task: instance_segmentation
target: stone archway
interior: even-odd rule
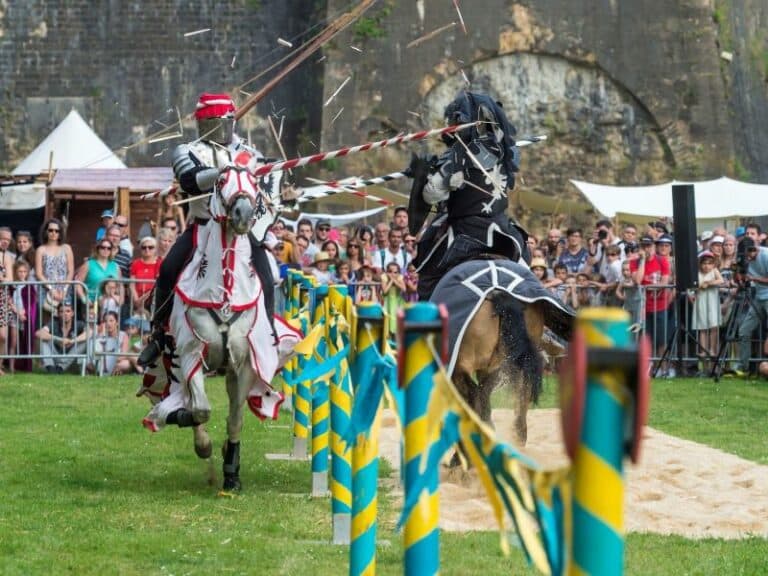
[[[474,90],[491,94],[502,101],[509,118],[517,128],[519,137],[544,133],[548,135],[549,142],[523,150],[520,186],[532,191],[556,197],[581,198],[568,182],[571,178],[610,184],[642,184],[671,178],[674,161],[657,123],[642,103],[599,68],[548,55],[515,53],[477,62],[465,70]],[[442,111],[464,85],[464,78],[458,72],[436,84],[425,97],[423,109],[427,111],[427,125],[442,125]],[[592,219],[579,219],[577,214],[572,215],[576,223],[585,224]]]

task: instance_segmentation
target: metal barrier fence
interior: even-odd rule
[[[92,361],[96,372],[99,376],[139,371],[136,360],[150,332],[150,321],[152,310],[152,291],[155,281],[126,278],[117,279],[107,278],[99,286],[96,302],[89,302],[89,321],[93,335],[92,342],[93,346]]]
[[[611,305],[624,308],[632,317],[632,331],[638,335],[647,333],[653,344],[651,358],[657,363],[663,359],[662,372],[674,377],[676,371],[708,373],[719,357],[721,371],[738,364],[743,371],[748,368],[739,361],[740,348],[751,363],[765,358],[763,347],[767,334],[765,320],[749,289],[730,286],[689,291],[679,295],[674,286],[628,286],[612,292],[601,292],[597,286],[573,284],[569,290],[552,289],[560,299],[577,308]],[[756,329],[750,334],[740,334],[739,329],[748,313],[757,314],[759,319]],[[674,367],[682,359],[683,366]]]
[[[50,282],[29,281],[0,282],[0,361],[7,361],[10,370],[30,371],[36,361],[48,372],[65,371],[77,362],[83,375],[88,365],[100,375],[135,369],[137,357],[150,332],[151,300],[148,296],[134,298],[148,293],[154,281],[130,279],[106,279],[100,286],[96,300],[89,299],[86,284],[76,281],[56,282],[57,296],[70,305],[73,323],[87,333],[80,342],[61,334],[61,324]],[[639,335],[648,334],[653,344],[651,357],[658,367],[655,371],[668,376],[710,372],[715,361],[719,364],[720,372],[738,365],[743,371],[748,368],[739,360],[740,353],[752,362],[765,359],[766,325],[749,289],[729,287],[694,291],[681,295],[677,294],[674,286],[626,286],[619,290],[601,291],[597,286],[574,284],[551,289],[554,295],[576,308],[611,305],[624,308],[632,316],[632,331]],[[745,336],[738,332],[747,314],[758,315],[759,321],[753,333]],[[353,285],[355,291],[370,288],[381,297],[381,283],[358,283]],[[108,316],[117,316],[117,324],[104,320]],[[278,298],[278,310],[283,309]]]
[[[0,361],[8,359],[8,368],[14,371],[32,371],[34,361],[38,360],[47,372],[58,373],[67,371],[74,365],[79,365],[80,373],[84,375],[90,358],[89,348],[90,334],[87,322],[87,304],[77,297],[78,292],[88,290],[82,282],[72,281],[43,282],[39,281],[14,282],[0,282]]]

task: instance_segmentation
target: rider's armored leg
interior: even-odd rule
[[[165,329],[171,314],[173,303],[173,288],[181,271],[188,260],[193,248],[193,237],[192,226],[189,226],[178,238],[162,262],[154,290],[154,312],[152,320],[152,333],[149,341],[138,357],[137,363],[142,366],[147,366],[155,362],[160,355],[165,344]]]
[[[270,264],[266,252],[266,248],[256,240],[251,232],[248,236],[251,243],[251,262],[262,284],[263,292],[264,302],[273,336],[277,343],[277,334],[274,324],[275,305],[274,286],[274,280]]]

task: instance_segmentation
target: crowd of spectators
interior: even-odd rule
[[[21,355],[53,351],[60,355],[81,350],[86,324],[94,326],[95,349],[106,354],[98,371],[119,374],[138,369],[133,354],[141,348],[141,336],[148,331],[153,285],[163,259],[185,225],[183,214],[170,195],[159,203],[156,223],[132,237],[128,218],[105,210],[94,234],[94,249],[88,258],[76,258],[66,240],[65,225],[55,217],[45,222],[36,238],[31,232],[0,227],[0,273],[4,282],[40,282],[36,284],[10,284],[0,291],[0,348]],[[652,339],[654,357],[662,357],[678,322],[672,229],[667,221],[653,221],[640,228],[628,223],[616,231],[612,222],[603,218],[588,232],[578,228],[550,229],[542,240],[530,236],[531,270],[554,296],[575,309],[600,305],[623,307],[631,315],[633,330],[646,332]],[[418,240],[408,232],[408,213],[404,207],[397,207],[391,222],[333,226],[329,220],[275,221],[264,242],[274,257],[275,282],[281,286],[288,270],[297,269],[313,276],[319,284],[346,284],[355,302],[379,302],[394,321],[399,306],[417,300],[418,274],[413,264]],[[700,358],[698,370],[705,373],[720,350],[723,330],[738,291],[735,271],[739,242],[745,238],[757,248],[756,264],[768,259],[766,236],[757,224],[749,223],[730,232],[723,228],[703,232],[698,239],[699,287],[684,294],[688,304],[684,325],[697,335],[696,355]],[[751,348],[743,341],[736,352],[736,372],[747,371]],[[761,308],[752,306],[746,319],[750,331],[762,325]],[[55,372],[67,369],[72,364],[59,359],[43,362],[45,370]],[[6,360],[10,370],[32,370],[31,359]],[[662,373],[674,377],[673,363],[664,363]],[[278,308],[284,295],[278,286]],[[768,306],[768,287],[764,299],[757,300]]]
[[[742,246],[742,258],[748,260],[750,251],[768,259],[766,235],[757,223],[748,223],[730,232],[724,228],[705,231],[697,238],[698,284],[681,295],[686,299],[685,316],[679,320],[678,314],[672,230],[669,222],[653,221],[640,229],[633,224],[625,224],[617,234],[610,219],[596,221],[592,230],[586,232],[579,228],[551,229],[540,242],[535,236],[528,239],[532,255],[531,268],[553,295],[576,309],[588,306],[619,306],[630,312],[634,331],[644,331],[651,339],[654,357],[662,357],[678,324],[696,337],[689,351],[700,359],[694,370],[701,375],[708,375],[721,349],[726,324],[745,280],[751,276],[768,279],[768,272],[761,274],[746,266],[740,279],[736,273],[738,247]],[[752,355],[751,342],[765,340],[761,335],[753,340],[753,331],[762,327],[766,310],[759,305],[747,307],[743,317],[734,320],[740,325],[737,358],[732,371],[738,374],[748,371],[748,360]],[[660,373],[674,378],[676,370],[672,362],[665,362]],[[758,304],[761,300],[761,283],[756,283]]]

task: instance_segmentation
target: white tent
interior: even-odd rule
[[[34,176],[46,171],[51,167],[55,169],[66,168],[102,168],[123,169],[127,167],[96,134],[74,108],[57,127],[13,170],[12,175],[29,175]],[[45,205],[45,184],[35,183],[1,188],[0,197],[0,210],[26,210],[39,208]]]
[[[661,218],[673,216],[672,198],[672,185],[689,184],[694,186],[696,219],[722,219],[730,217],[754,217],[768,214],[768,185],[751,184],[722,177],[716,180],[697,182],[683,182],[677,181],[651,186],[612,186],[595,184],[576,180],[570,180],[595,208],[598,212],[607,217],[614,217],[617,213]]]
[[[96,134],[74,108],[57,127],[13,170],[12,175],[36,175],[49,169],[50,153],[53,152],[52,168],[125,168],[126,166]]]

